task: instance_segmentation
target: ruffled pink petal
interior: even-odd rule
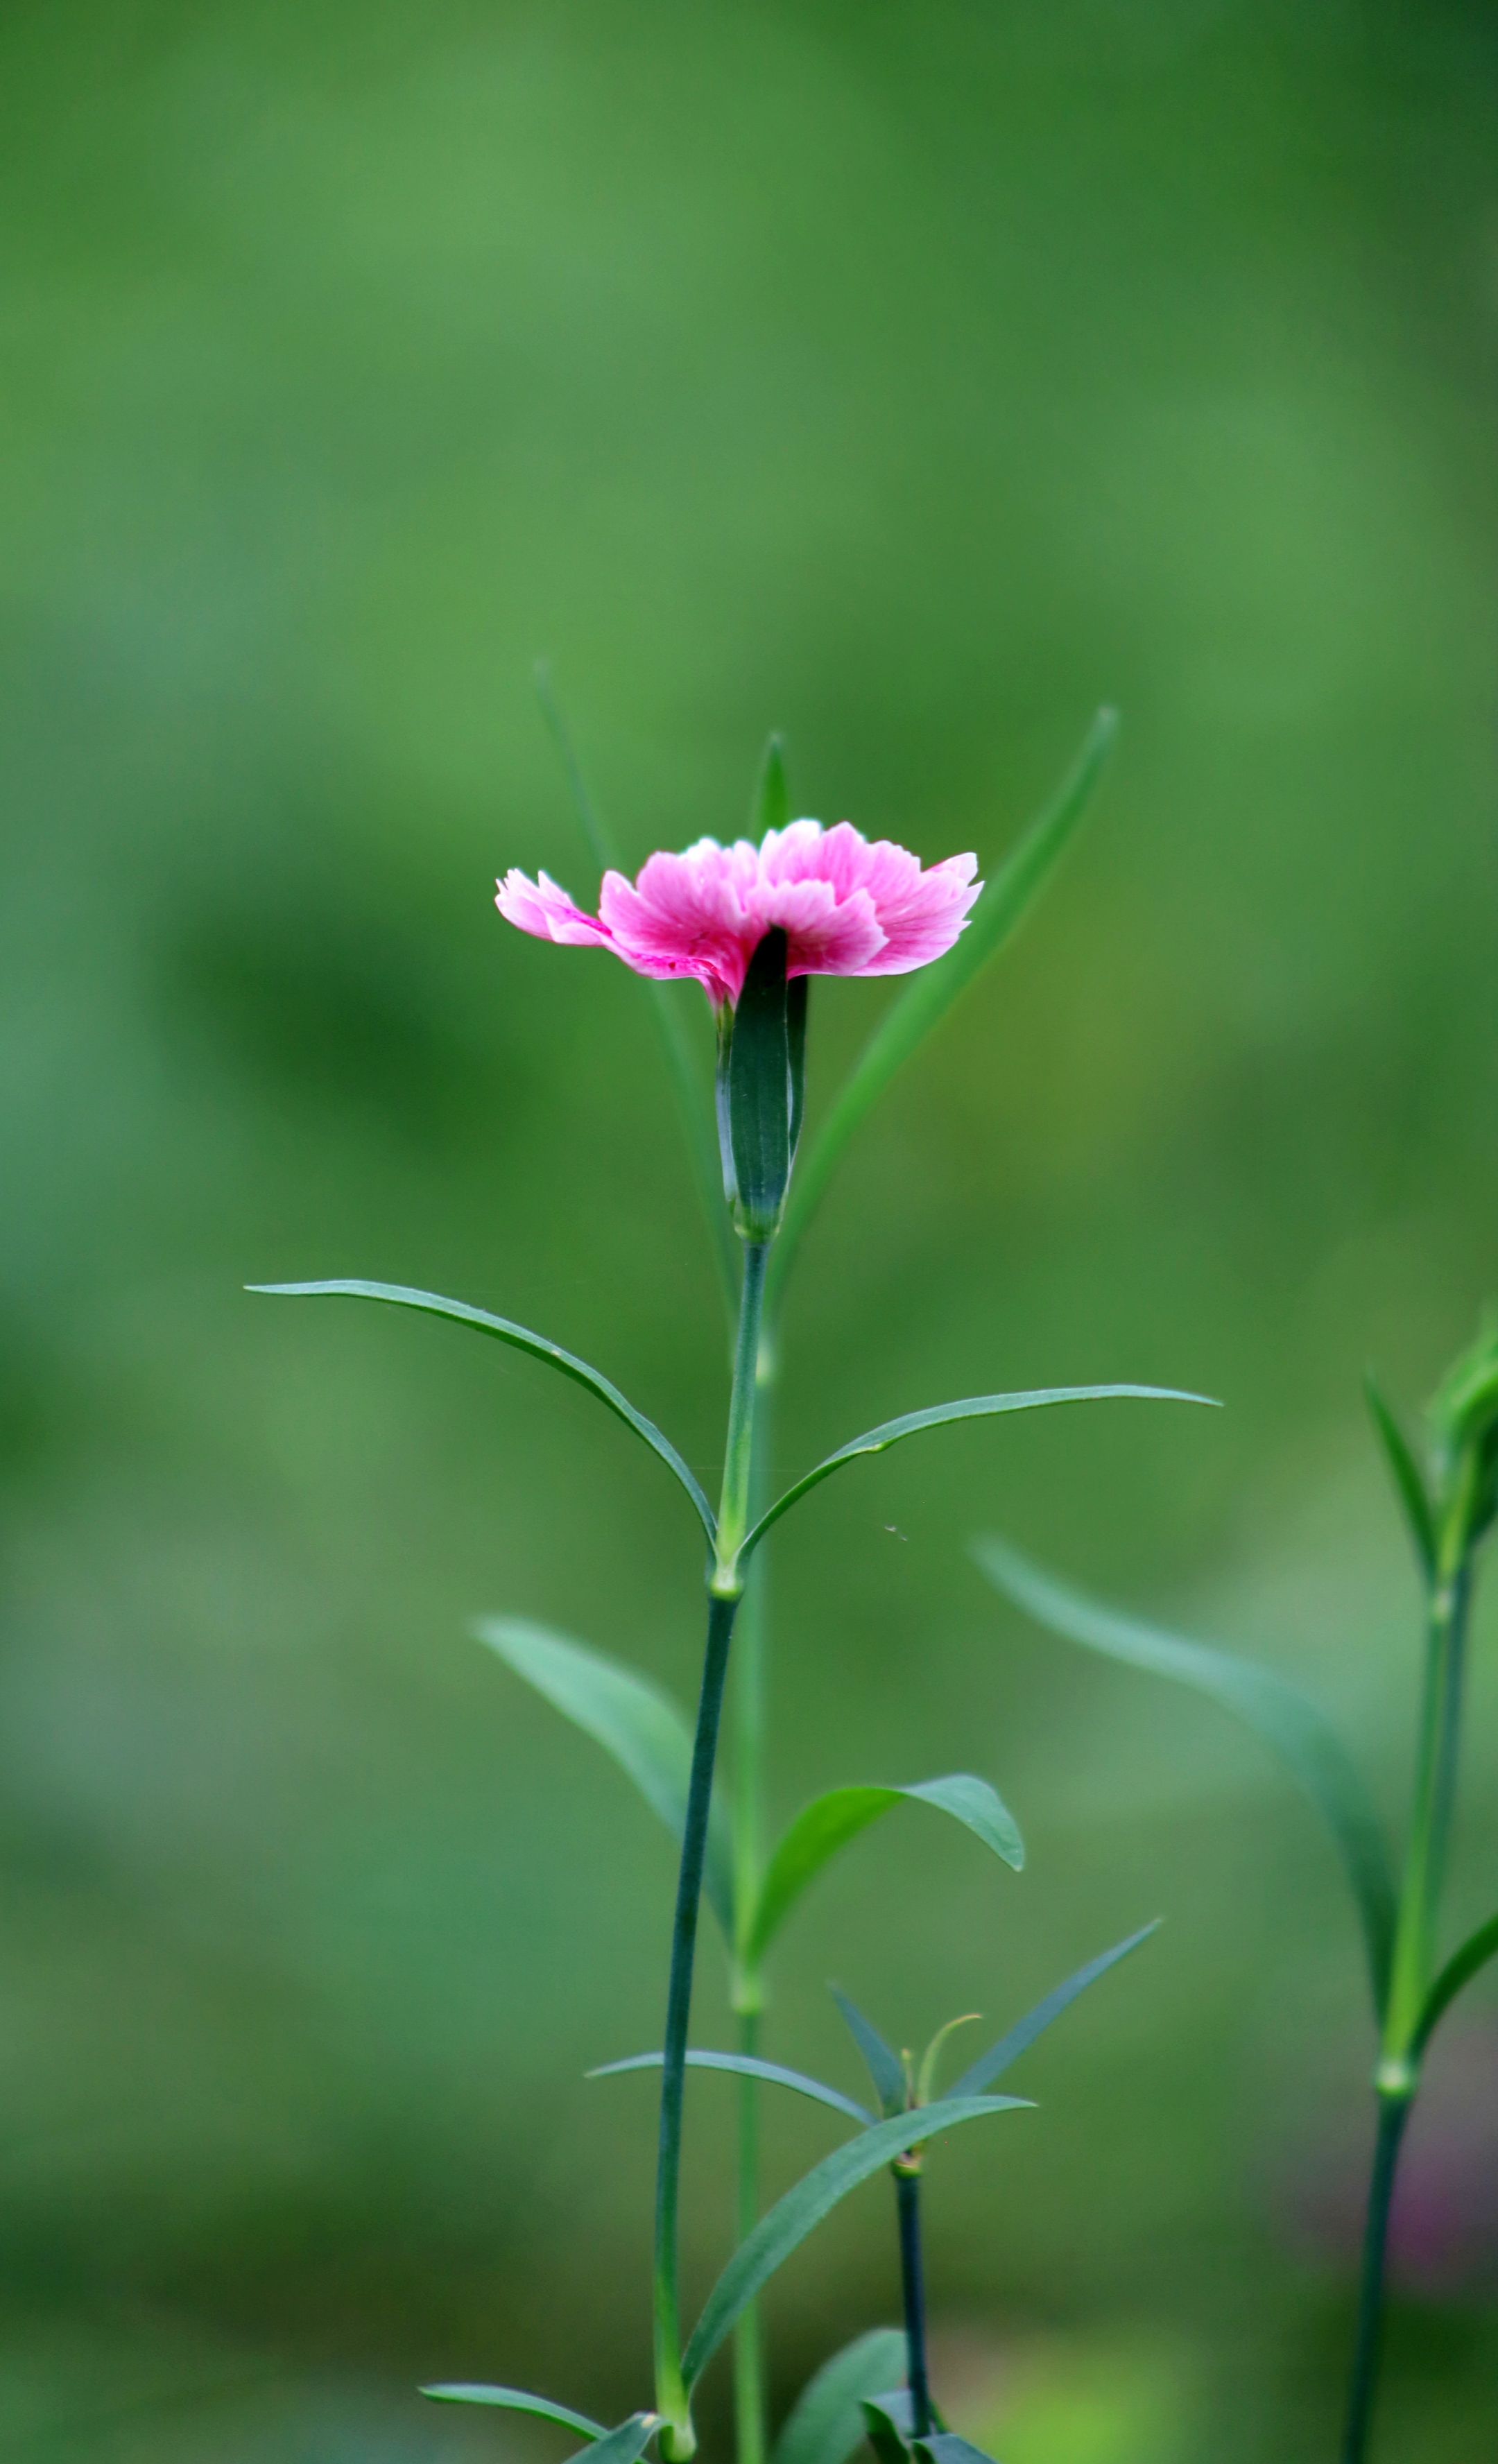
[[[513,868],[499,884],[496,903],[501,913],[518,928],[540,938],[565,944],[610,946],[611,936],[599,921],[585,914],[543,870],[536,884]]]
[[[976,880],[977,857],[971,853],[947,859],[925,871],[904,890],[876,898],[880,923],[887,936],[886,945],[863,971],[870,975],[889,975],[912,971],[944,955],[956,942],[983,886]]]

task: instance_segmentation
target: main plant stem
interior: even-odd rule
[[[1423,1703],[1409,1842],[1399,1906],[1388,2004],[1376,2083],[1378,2116],[1366,2216],[1358,2312],[1341,2464],[1367,2464],[1380,2345],[1388,2232],[1401,2143],[1420,2085],[1421,2015],[1435,1970],[1441,1896],[1456,1786],[1470,1580],[1468,1565],[1460,1556],[1438,1567],[1429,1604]]]
[[[752,1919],[761,1882],[763,1828],[762,1783],[768,1636],[765,1555],[762,1548],[752,1560],[737,1637],[734,1693],[734,1899],[740,1944]],[[733,2334],[735,2442],[737,2464],[764,2464],[768,2445],[761,2321],[759,2303],[747,2305]],[[759,2220],[759,2081],[745,2074],[738,2084],[737,2230],[741,2243]],[[761,1320],[756,1369],[757,1405],[750,1476],[749,1514],[752,1525],[764,1506],[776,1359],[775,1338],[767,1322]],[[760,1972],[735,1962],[734,1998],[738,2019],[738,2051],[752,2057],[757,2054],[763,1988]]]
[[[919,2172],[896,2168],[895,2173],[909,2390],[911,2399],[911,2436],[920,2440],[930,2435],[933,2424],[926,2347],[926,2330],[919,2203]]]
[[[745,1243],[743,1279],[715,1557],[709,1579],[708,1626],[673,1922],[664,2046],[655,2214],[655,2406],[662,2416],[661,2450],[668,2464],[682,2464],[695,2450],[681,2360],[678,2211],[683,2097],[696,1933],[718,1731],[735,1618],[743,1587],[738,1554],[747,1531],[756,1409],[756,1373],[768,1243]]]

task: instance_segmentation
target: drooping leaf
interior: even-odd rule
[[[965,1398],[911,1413],[881,1425],[842,1446],[801,1478],[769,1507],[747,1536],[739,1551],[739,1563],[744,1562],[768,1529],[801,1498],[842,1466],[864,1456],[877,1454],[917,1432],[952,1422],[1068,1403],[1111,1399],[1146,1399],[1181,1401],[1220,1408],[1215,1399],[1189,1392],[1134,1384],[1109,1384],[1075,1388],[1032,1390]]]
[[[435,2401],[491,2407],[539,2415],[578,2432],[590,2441],[602,2441],[608,2434],[603,2426],[571,2409],[526,2390],[479,2383],[447,2383],[425,2386],[418,2390],[422,2395]]]
[[[770,1266],[770,1299],[777,1300],[795,1251],[846,1144],[900,1068],[988,959],[1009,938],[1043,888],[1090,801],[1116,735],[1116,714],[1105,709],[1097,714],[1077,759],[1049,804],[1033,821],[987,884],[955,947],[943,959],[913,976],[884,1016],[799,1168]]]
[[[686,2052],[686,2066],[745,2076],[791,2089],[869,2127],[876,2117],[852,2099],[812,2078],[755,2057],[716,2051],[693,2049]],[[652,2052],[598,2066],[585,2075],[591,2079],[661,2068],[665,2058],[661,2052]]]
[[[1380,1824],[1360,1774],[1325,1715],[1291,1684],[1269,1670],[1121,1615],[1044,1572],[1005,1542],[990,1537],[973,1544],[975,1559],[996,1586],[1053,1631],[1124,1663],[1174,1679],[1211,1698],[1252,1728],[1281,1755],[1326,1823],[1339,1851],[1361,1917],[1376,2009],[1382,2017],[1395,1923],[1395,1898]]]
[[[800,1812],[781,1838],[766,1868],[741,1955],[750,1969],[759,1964],[779,1928],[810,1881],[848,1842],[903,1800],[930,1803],[964,1825],[1016,1872],[1024,1868],[1024,1852],[1018,1827],[991,1785],[970,1774],[957,1774],[912,1786],[851,1786],[829,1791]]]
[[[900,2057],[842,1989],[833,1983],[828,1987],[840,2013],[854,2038],[869,2072],[883,2114],[888,2117],[906,2108],[909,2101],[907,2073]]]
[[[716,1524],[709,1502],[689,1467],[660,1430],[633,1407],[612,1383],[584,1361],[526,1328],[466,1304],[413,1288],[357,1280],[337,1280],[245,1287],[252,1292],[289,1297],[347,1297],[406,1308],[460,1323],[540,1360],[590,1392],[641,1438],[678,1479],[701,1519],[711,1545]]]
[[[886,2328],[869,2331],[832,2356],[806,2384],[781,2431],[773,2449],[773,2464],[846,2464],[867,2433],[862,2402],[884,2388],[905,2365],[905,2338],[900,2331]]]
[[[904,2150],[964,2123],[1017,2107],[1026,2101],[1007,2098],[953,2099],[876,2123],[832,2152],[772,2207],[738,2249],[715,2285],[688,2344],[682,2365],[690,2388],[743,2310],[782,2263],[843,2197]]]
[[[1494,1914],[1468,1938],[1447,1962],[1431,1986],[1420,2017],[1413,2051],[1417,2058],[1423,2051],[1441,2018],[1465,1987],[1498,1951],[1498,1913]]]
[[[1435,1581],[1437,1566],[1437,1545],[1435,1518],[1424,1479],[1396,1418],[1384,1398],[1370,1370],[1364,1379],[1366,1399],[1397,1487],[1426,1581]]]
[[[527,1619],[487,1618],[477,1623],[473,1631],[519,1676],[608,1752],[678,1841],[684,1829],[693,1746],[691,1727],[675,1702],[650,1681],[623,1664]],[[720,1797],[714,1795],[703,1887],[731,1945],[734,1937],[732,1844],[729,1819]]]
[[[965,2070],[949,2092],[957,2096],[984,2092],[1090,1984],[1150,1937],[1157,1928],[1160,1920],[1156,1920],[1079,1969],[1052,1991]]]
[[[661,1045],[731,1326],[737,1320],[739,1264],[738,1249],[723,1200],[716,1139],[706,1089],[693,1062],[680,1004],[684,995],[676,985],[635,977],[651,1006]],[[559,755],[584,837],[601,870],[624,869],[620,852],[589,786],[546,662],[539,661],[534,671],[538,698]]]

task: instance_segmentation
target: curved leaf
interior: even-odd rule
[[[1396,1418],[1386,1402],[1370,1370],[1364,1376],[1365,1397],[1402,1504],[1422,1571],[1428,1583],[1436,1580],[1438,1551],[1435,1518],[1424,1479]]]
[[[928,2459],[928,2464],[994,2464],[994,2459],[958,2434],[936,2430],[925,2438],[914,2442],[914,2452],[917,2457]]]
[[[981,2093],[1009,2067],[1089,1985],[1148,1939],[1157,1928],[1160,1920],[1156,1920],[1090,1962],[1058,1986],[968,2068],[953,2085],[950,2094],[966,2095]]]
[[[853,2002],[836,1984],[829,1984],[830,1992],[863,2057],[885,2118],[906,2109],[909,2103],[909,2084],[903,2061]]]
[[[638,2411],[610,2431],[593,2446],[584,2451],[590,2464],[636,2464],[659,2426],[660,2415],[652,2410]],[[567,2459],[567,2464],[579,2464],[579,2458]]]
[[[1023,1869],[1025,1851],[1019,1831],[1003,1803],[988,1783],[970,1774],[957,1774],[912,1786],[850,1786],[827,1792],[800,1812],[780,1840],[765,1871],[740,1957],[751,1969],[758,1965],[782,1924],[811,1881],[848,1842],[903,1800],[922,1801],[937,1807],[964,1825],[1016,1872]]]
[[[660,1687],[627,1666],[531,1621],[512,1617],[479,1620],[474,1633],[552,1705],[608,1752],[678,1841],[684,1829],[693,1746],[692,1731],[680,1708]],[[720,1797],[714,1794],[703,1885],[730,1945],[734,1935],[732,1843],[729,1819]]]
[[[716,1536],[716,1521],[707,1498],[687,1464],[658,1428],[633,1407],[612,1383],[584,1361],[524,1327],[463,1303],[413,1288],[357,1280],[338,1280],[245,1287],[249,1291],[275,1296],[301,1297],[322,1296],[359,1298],[413,1309],[464,1324],[549,1365],[592,1394],[640,1437],[679,1480],[701,1518],[710,1545]]]
[[[866,2434],[862,2402],[889,2387],[906,2365],[906,2339],[900,2331],[885,2328],[868,2331],[829,2359],[807,2383],[780,2431],[773,2452],[773,2464],[846,2464]]]
[[[685,2057],[687,2066],[731,2073],[787,2087],[869,2127],[876,2118],[854,2100],[810,2077],[755,2057],[706,2050],[689,2050]],[[585,2075],[591,2079],[661,2068],[665,2058],[661,2052],[652,2052],[595,2067]]]
[[[571,2409],[526,2390],[479,2383],[444,2383],[422,2387],[418,2391],[430,2400],[491,2407],[539,2415],[577,2431],[590,2441],[601,2441],[608,2434],[603,2426]]]
[[[881,2122],[835,2150],[772,2207],[736,2252],[715,2285],[687,2346],[682,2366],[690,2388],[741,2313],[783,2261],[846,2194],[906,2149],[966,2123],[1021,2106],[1028,2101],[1009,2098],[953,2099]]]
[[[1177,1680],[1210,1698],[1249,1726],[1281,1755],[1325,1821],[1338,1849],[1361,1916],[1376,2007],[1381,2016],[1387,1987],[1395,1917],[1395,1898],[1380,1824],[1360,1774],[1324,1713],[1289,1683],[1269,1670],[1121,1615],[1046,1573],[1002,1539],[990,1538],[975,1542],[972,1554],[996,1586],[1053,1631],[1124,1663]]]
[[[1443,2015],[1465,1987],[1498,1951],[1498,1913],[1494,1914],[1468,1938],[1443,1969],[1431,1986],[1421,2015],[1412,2051],[1419,2058]]]
[[[1213,1398],[1181,1390],[1125,1383],[1070,1388],[1033,1390],[966,1398],[912,1413],[881,1425],[844,1445],[806,1473],[775,1502],[749,1532],[738,1554],[742,1564],[769,1529],[803,1496],[844,1464],[867,1455],[875,1454],[922,1430],[955,1421],[1074,1402],[1108,1399],[1144,1399],[1176,1400],[1222,1408]]]
[[[1014,932],[1048,878],[1091,797],[1116,735],[1117,714],[1106,709],[1098,711],[1077,759],[1048,805],[1032,822],[986,885],[954,948],[942,959],[914,976],[885,1013],[798,1171],[769,1269],[770,1299],[777,1297],[799,1242],[813,1215],[843,1148],[899,1069],[982,967]]]

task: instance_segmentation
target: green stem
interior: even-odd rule
[[[912,2434],[916,2440],[929,2437],[933,2425],[927,2354],[919,2202],[919,2171],[898,2165],[893,2168],[896,2186],[903,2303],[907,2348],[908,2382],[912,2408]]]
[[[683,2370],[679,2286],[679,2186],[683,2097],[696,1934],[717,1741],[734,1624],[742,1590],[737,1552],[747,1528],[756,1410],[756,1373],[767,1243],[746,1244],[716,1548],[710,1574],[708,1629],[685,1819],[672,1934],[664,2043],[655,2211],[655,2405],[662,2417],[660,2450],[668,2464],[682,2464],[696,2449]]]
[[[761,1881],[763,1830],[762,1777],[768,1625],[765,1551],[760,1551],[750,1565],[737,1638],[734,1702],[735,1789],[734,1795],[735,1909],[740,1946],[751,1925]],[[736,2464],[762,2464],[768,2447],[761,2318],[758,2303],[750,2303],[739,2317],[734,2339]],[[738,2145],[737,2201],[738,2240],[743,2241],[759,2219],[759,2081],[745,2075],[738,2087]],[[748,1510],[752,1527],[764,1504],[774,1372],[768,1330],[761,1326],[756,1374],[758,1396]],[[739,2051],[751,2056],[757,2053],[763,1989],[760,1974],[735,1960],[734,2000],[739,2022]]]
[[[735,2331],[733,2353],[735,2434],[737,2464],[763,2464],[767,2447],[763,2374],[762,2328],[759,2305],[751,2302],[741,2314]],[[747,2075],[738,2080],[738,2238],[741,2244],[759,2220],[759,2184],[758,2082]],[[745,2010],[739,2015],[738,2040],[740,2053],[753,2057],[759,2045],[759,2013]]]
[[[1342,2464],[1366,2464],[1380,2341],[1386,2241],[1400,2145],[1414,2095],[1379,2097],[1377,2132],[1369,2192],[1354,2363],[1342,2453]]]

